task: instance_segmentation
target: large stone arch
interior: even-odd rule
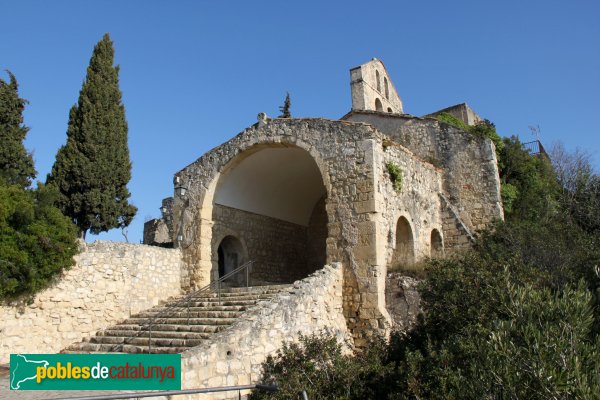
[[[327,190],[315,161],[307,151],[297,146],[283,146],[279,144],[263,144],[254,146],[238,155],[220,171],[217,183],[212,194],[212,208],[213,236],[232,228],[247,242],[249,260],[254,262],[250,275],[253,285],[276,283],[289,283],[305,277],[326,264],[327,217],[324,202],[327,197]],[[321,256],[308,260],[309,248],[322,250]],[[218,258],[213,249],[212,258],[212,277],[216,275]],[[317,220],[322,226],[313,227]],[[212,248],[217,244],[213,237]],[[317,239],[313,232],[320,233]],[[322,218],[313,218],[317,214]]]
[[[196,288],[204,286],[218,275],[217,238],[213,238],[215,195],[218,194],[219,183],[224,175],[248,159],[264,150],[281,149],[298,149],[306,153],[313,161],[319,172],[325,192],[319,198],[324,197],[326,204],[331,186],[328,167],[315,147],[300,140],[296,140],[292,143],[286,143],[284,138],[275,137],[258,142],[254,139],[242,142],[234,139],[211,151],[201,158],[209,160],[211,168],[205,168],[202,181],[187,178],[187,182],[181,181],[175,185],[188,186],[186,199],[175,197],[176,204],[187,217],[182,217],[182,225],[188,226],[176,226],[176,231],[187,232],[186,236],[194,236],[191,240],[184,240],[184,256],[188,262],[190,286]],[[331,252],[327,251],[327,262],[336,261],[334,257],[328,257]],[[243,238],[237,231],[237,236]],[[229,157],[222,157],[225,153]],[[182,176],[179,180],[186,180]],[[327,212],[327,219],[330,219]]]
[[[388,318],[383,297],[385,260],[379,260],[377,249],[380,239],[377,233],[378,207],[374,170],[372,164],[381,145],[382,137],[369,125],[319,119],[277,119],[262,121],[218,147],[210,151],[175,175],[175,186],[187,187],[186,196],[179,196],[176,189],[173,204],[173,235],[184,232],[181,246],[188,274],[184,280],[189,288],[197,288],[209,283],[214,266],[213,247],[213,226],[214,200],[220,178],[231,168],[242,163],[247,158],[265,149],[278,148],[298,148],[306,152],[314,162],[320,173],[325,188],[324,213],[327,217],[326,263],[339,262],[344,266],[344,313],[355,338],[376,327],[383,328],[387,326]]]

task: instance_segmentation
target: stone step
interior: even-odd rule
[[[207,339],[211,337],[213,332],[191,332],[187,331],[165,330],[139,331],[129,330],[106,329],[108,330],[101,331],[96,334],[96,337],[102,336],[109,337],[150,337],[162,338],[183,339]]]
[[[152,346],[152,347],[140,345],[119,344],[115,345],[111,344],[101,344],[95,343],[84,342],[74,345],[66,351],[77,352],[90,352],[113,353],[122,353],[137,354],[141,353],[164,354],[182,353],[190,348],[187,347],[172,347]]]
[[[226,325],[198,325],[176,324],[160,324],[156,325],[152,325],[152,331],[169,331],[192,332],[199,332],[214,333],[224,329],[228,326]],[[124,323],[115,326],[110,329],[127,330],[133,332],[142,331],[146,331],[151,330],[146,326],[142,326],[135,324],[128,324]]]
[[[273,292],[277,293],[283,290],[286,290],[292,286],[289,284],[273,284],[269,285],[253,286],[247,287],[243,286],[239,287],[226,287],[222,288],[222,291],[233,293],[238,292],[257,292],[266,291]]]
[[[220,294],[215,292],[209,292],[197,293],[191,297],[198,298],[209,298],[222,297],[227,298],[236,297],[259,296],[265,296],[263,295],[272,296],[282,291],[280,290],[264,290],[260,291],[246,291],[226,292],[222,291]]]
[[[193,301],[188,305],[198,307],[226,306],[253,306],[259,301],[269,299],[267,298],[262,298],[260,299],[237,299],[231,300],[217,299],[213,299],[197,300]],[[178,304],[177,306],[187,308],[188,304]]]
[[[90,338],[89,343],[108,344],[118,344],[139,345],[146,346],[150,345],[153,347],[191,347],[200,345],[206,339],[184,339],[166,338],[150,337],[143,335],[144,336],[128,337],[100,336],[95,336]]]
[[[228,325],[233,323],[237,319],[233,318],[194,318],[168,317],[162,317],[157,321],[153,321],[149,318],[130,318],[125,321],[129,324],[147,325],[150,324],[154,328],[155,325],[167,324],[182,325]]]
[[[208,306],[200,307],[189,306],[190,311],[235,311],[244,312],[248,308],[244,305],[210,305]],[[179,307],[168,307],[169,310],[183,310],[187,311],[188,307],[187,305]],[[167,308],[153,308],[146,311],[148,312],[157,312],[162,309],[163,310]]]
[[[166,315],[171,318],[175,317],[182,318],[235,318],[239,316],[244,312],[240,311],[207,311],[202,308],[195,307],[194,310],[191,307],[189,311],[185,308],[181,309],[169,310],[165,312],[157,311],[148,311],[137,314],[132,317],[137,318],[147,318],[158,317],[158,319],[162,319]]]
[[[225,288],[221,293],[207,292],[200,293],[188,298],[183,297],[173,298],[163,304],[141,312],[120,323],[100,331],[94,336],[72,345],[62,351],[64,353],[89,353],[98,352],[121,353],[180,353],[190,348],[201,344],[236,321],[243,313],[260,301],[268,300],[284,290],[290,289],[291,285],[268,285],[270,286]]]
[[[274,295],[264,294],[239,294],[241,295],[229,296],[219,296],[215,295],[209,296],[192,296],[189,300],[191,302],[213,302],[211,303],[220,302],[234,302],[243,301],[247,300],[256,301],[264,299],[271,299]],[[187,304],[188,298],[184,301],[178,302],[178,304]]]
[[[145,311],[153,311],[160,312],[164,310],[179,309],[186,309],[190,307],[249,307],[254,305],[260,301],[268,300],[270,297],[269,298],[249,299],[212,299],[194,300],[183,302],[172,303],[165,306],[157,306]]]

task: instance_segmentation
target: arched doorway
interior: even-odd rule
[[[221,242],[218,247],[217,254],[218,252],[218,274],[220,278],[234,270],[245,262],[247,261],[242,244],[238,239],[233,236],[226,236]]]
[[[407,219],[403,216],[398,219],[396,227],[396,245],[393,259],[393,263],[398,266],[411,266],[414,262],[414,242],[412,229]]]
[[[254,261],[250,275],[252,284],[290,283],[303,278],[324,266],[327,260],[326,247],[328,217],[325,206],[327,194],[320,171],[315,161],[308,152],[300,148],[271,145],[254,146],[232,160],[221,174],[215,188],[212,211],[212,238],[218,238],[234,231],[244,243],[248,261]],[[226,267],[220,260],[228,257],[219,253],[226,248],[213,242],[213,269],[218,268],[221,276],[221,269]]]
[[[443,243],[442,238],[440,233],[437,229],[433,229],[431,233],[430,241],[431,247],[431,252],[430,254],[432,258],[442,257],[444,254]]]

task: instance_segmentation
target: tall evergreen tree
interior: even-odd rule
[[[122,228],[129,225],[137,211],[136,207],[128,203],[130,195],[127,184],[131,178],[131,164],[129,156],[127,133],[128,129],[118,81],[119,66],[113,66],[114,58],[113,44],[107,33],[95,47],[87,71],[87,75],[80,92],[78,103],[71,108],[67,133],[67,143],[59,149],[55,163],[46,181],[57,188],[60,194],[58,204],[64,214],[70,217],[79,229],[79,237],[84,238],[87,230],[95,234],[115,228]]]
[[[285,102],[284,100],[284,105],[279,107],[281,113],[283,113],[278,117],[281,118],[291,118],[291,114],[290,110],[291,106],[291,101],[289,93],[289,91],[286,95]]]
[[[24,140],[29,128],[23,125],[23,113],[25,105],[27,101],[19,97],[18,92],[18,85],[15,77],[9,70],[7,72],[10,78],[10,83],[0,79],[0,176],[9,183],[21,186],[25,188],[29,186],[36,173],[31,154],[27,152],[23,144]]]

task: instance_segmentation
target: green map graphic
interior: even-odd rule
[[[10,388],[13,390],[19,390],[22,383],[27,381],[36,379],[37,368],[41,366],[46,367],[50,364],[45,360],[32,360],[20,354],[15,354],[11,356],[11,368],[14,362],[16,362],[16,366],[12,370],[10,377]]]

